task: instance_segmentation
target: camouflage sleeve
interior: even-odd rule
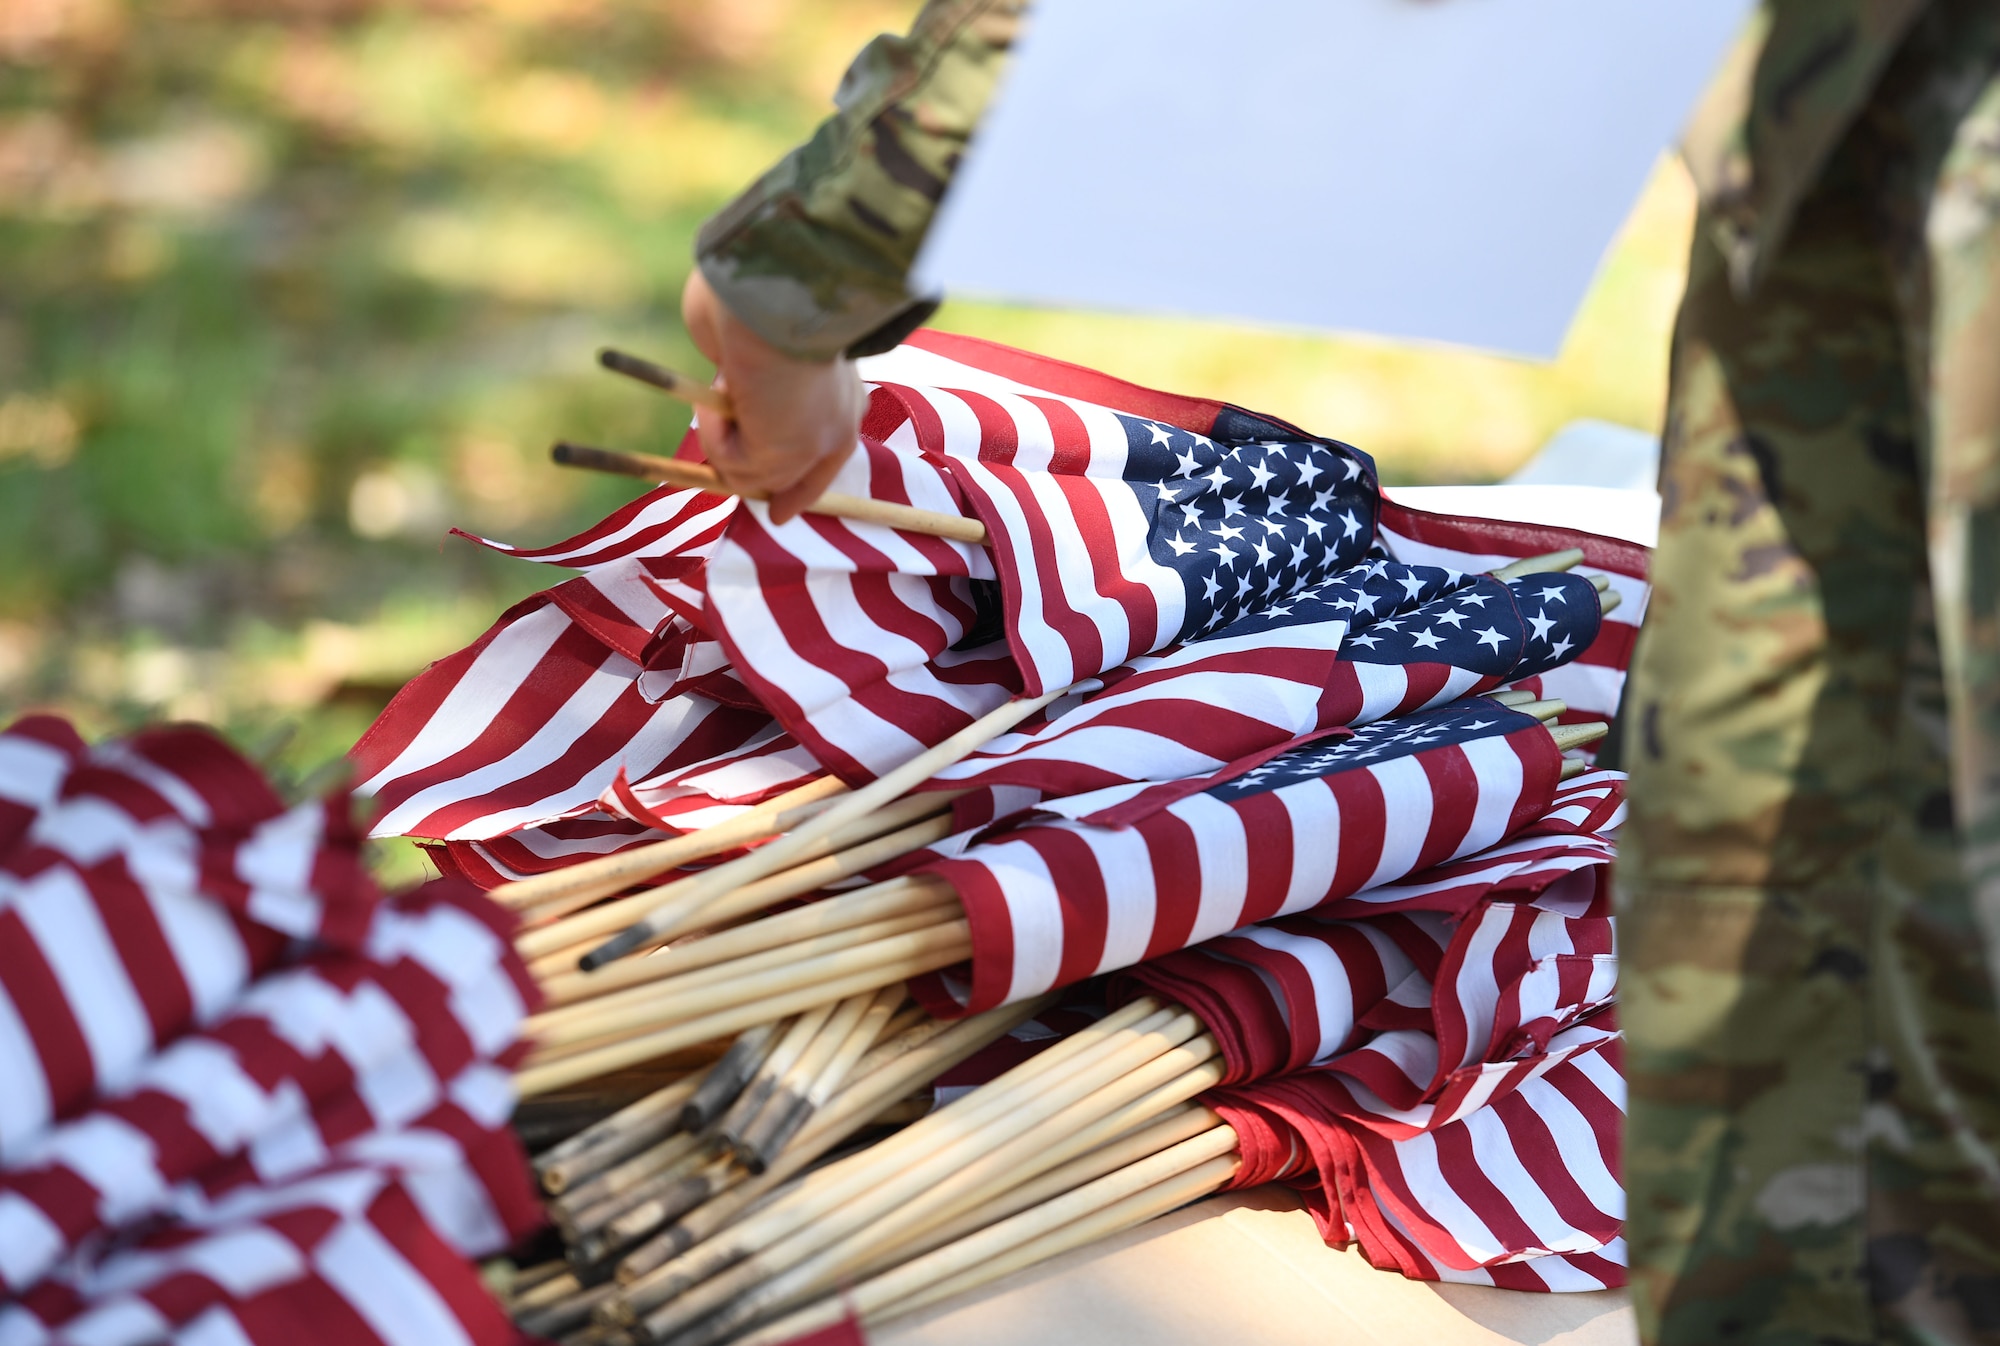
[[[838,110],[814,135],[702,228],[696,261],[729,310],[776,347],[800,358],[824,359],[888,348],[926,317],[936,304],[911,293],[906,278],[942,194],[990,97],[1026,10],[1026,0],[928,0],[907,37],[880,36],[865,48],[847,72],[835,101]]]

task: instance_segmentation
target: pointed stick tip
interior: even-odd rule
[[[651,937],[651,932],[641,923],[628,928],[580,957],[578,961],[579,970],[586,972],[594,971],[641,948]]]

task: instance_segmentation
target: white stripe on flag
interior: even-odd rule
[[[25,886],[15,907],[55,976],[87,1046],[99,1089],[116,1092],[128,1083],[153,1045],[151,1021],[91,896],[73,869],[50,869]]]
[[[552,603],[507,625],[474,660],[411,742],[377,774],[356,788],[363,797],[375,794],[386,782],[426,769],[467,748],[492,724],[494,715],[572,625],[569,617]]]
[[[473,1346],[462,1324],[434,1289],[372,1226],[361,1220],[351,1220],[317,1246],[313,1257],[315,1270],[372,1329],[386,1346]]]

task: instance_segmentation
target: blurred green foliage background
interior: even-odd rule
[[[679,407],[594,371],[594,348],[615,343],[700,371],[677,321],[677,298],[698,223],[813,126],[851,55],[875,32],[907,25],[917,0],[0,0],[0,718],[33,706],[63,710],[94,733],[161,716],[216,721],[296,777],[338,756],[404,678],[479,632],[511,600],[559,577],[443,536],[448,525],[528,543],[559,538],[630,497],[626,485],[548,468],[545,448],[555,436],[667,452],[687,423]],[[1375,452],[1391,481],[1481,481],[1501,476],[1569,418],[1590,415],[1652,428],[1664,393],[1665,335],[1681,282],[1691,204],[1683,175],[1665,163],[1603,269],[1561,359],[1550,365],[1360,339],[1241,330],[1219,323],[949,305],[939,323],[1093,364],[1136,380],[1268,410]]]

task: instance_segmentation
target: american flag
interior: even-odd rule
[[[1623,777],[1597,771],[1571,781],[1519,838],[1541,848],[1485,867],[1483,883],[1429,869],[1387,888],[1399,896],[1379,904],[1350,899],[1260,924],[1154,959],[1075,994],[1107,991],[1113,1003],[1147,992],[1191,1009],[1219,1044],[1230,1082],[1204,1096],[1236,1130],[1244,1165],[1235,1186],[1285,1179],[1301,1187],[1329,1243],[1358,1243],[1372,1263],[1413,1276],[1543,1291],[1591,1290],[1624,1283],[1617,1159],[1623,1092],[1608,1005],[1614,973],[1609,918],[1610,839],[1579,824],[1617,824]],[[1092,1018],[1067,1008],[1043,1015],[988,1061],[967,1062],[964,1084],[977,1084]],[[1361,1081],[1386,1078],[1382,1062],[1395,1060],[1405,1096],[1393,1106]],[[1490,850],[1445,868],[1460,872],[1489,858]]]
[[[542,549],[501,549],[587,573],[520,606],[471,649],[445,660],[411,684],[355,751],[365,789],[389,805],[376,831],[487,842],[512,830],[624,808],[609,788],[674,770],[676,740],[693,711],[684,691],[729,708],[766,707],[815,759],[856,782],[936,741],[1018,692],[1053,646],[1010,647],[1007,587],[988,550],[810,515],[773,531],[760,508],[664,488],[647,494],[580,536]],[[1219,459],[1201,479],[1215,545],[1236,549],[1253,501],[1263,503],[1259,539],[1276,539],[1267,524],[1290,529],[1284,557],[1311,532],[1292,491],[1322,453],[1347,451],[1281,426],[1274,442],[1309,446],[1306,464],[1280,472],[1247,448],[1230,460],[1225,443],[1263,444],[1277,423],[1212,402],[1151,392],[1063,363],[969,339],[921,331],[902,349],[865,366],[877,381],[864,442],[836,485],[847,492],[962,513],[981,491],[1030,480],[1032,454],[996,466],[949,456],[952,449],[1008,454],[998,421],[981,422],[961,393],[1018,412],[1016,446],[1054,440],[1051,417],[1080,434],[1060,409],[1088,408],[1088,453],[1055,465],[1066,470],[1120,457],[1103,426],[1135,426],[1160,427],[1176,449],[1167,483],[1157,490],[1103,477],[1065,477],[1061,509],[1083,508],[1096,493],[1156,523],[1189,504],[1179,456],[1200,435]],[[1610,716],[1646,597],[1644,548],[1567,530],[1425,514],[1382,500],[1374,539],[1393,561],[1469,572],[1576,545],[1587,553],[1579,574],[1606,576],[1625,602],[1575,661],[1523,685],[1570,701],[1569,720]],[[1221,615],[1249,570],[1303,590],[1296,568],[1262,564],[1253,539],[1238,559],[1188,552],[1181,571],[1131,551],[1149,594],[1179,594],[1180,619],[1196,627]],[[1020,621],[1073,632],[1078,648],[1146,647],[1121,601],[1086,602],[1099,563],[1081,561],[1069,588],[1015,604]],[[1011,551],[1014,580],[1039,573],[1033,544]],[[1146,532],[1168,558],[1181,556],[1162,529]],[[1059,509],[1047,529],[1068,544],[1071,531]],[[1236,577],[1225,596],[1218,577],[1225,564]]]
[[[505,918],[485,900],[447,881],[377,907],[363,953],[324,951],[258,979],[211,1027],[183,1034],[140,1063],[134,1078],[110,1090],[87,1110],[50,1128],[0,1174],[0,1288],[16,1295],[36,1283],[93,1234],[173,1211],[178,1185],[227,1172],[240,1160],[259,1181],[280,1181],[323,1164],[349,1146],[380,1145],[382,1136],[423,1124],[441,1108],[460,1111],[480,1099],[483,1130],[499,1129],[511,1113],[512,1084],[505,1068],[519,1054],[518,1027],[538,995],[504,933]]]
[[[1217,1092],[1204,1098],[1236,1131],[1245,1162],[1233,1182],[1239,1187],[1284,1178],[1302,1190],[1329,1244],[1356,1244],[1373,1265],[1415,1278],[1554,1292],[1590,1291],[1624,1285],[1626,1276],[1620,1148],[1625,1097],[1616,1035],[1607,1029],[1581,1027],[1540,1060],[1517,1063],[1522,1075],[1508,1091],[1437,1127],[1394,1140],[1325,1107],[1305,1084],[1319,1073],[1302,1073]]]
[[[445,1165],[413,1169],[362,1164],[332,1167],[291,1183],[241,1193],[126,1241],[44,1282],[14,1302],[0,1304],[0,1339],[22,1346],[61,1342],[160,1342],[183,1346],[290,1346],[307,1341],[323,1346],[513,1346],[521,1337],[466,1257],[496,1250],[465,1248],[441,1234],[411,1193],[414,1186],[465,1185],[470,1171]]]
[[[1239,1130],[1246,1161],[1238,1186],[1286,1176],[1306,1187],[1331,1242],[1358,1241],[1371,1261],[1412,1275],[1536,1289],[1595,1289],[1623,1283],[1622,1193],[1617,1174],[1623,1094],[1610,1009],[1617,974],[1609,912],[1610,839],[1571,829],[1577,804],[1621,784],[1612,773],[1600,773],[1549,806],[1536,858],[1487,867],[1484,891],[1425,872],[1399,884],[1400,900],[1363,906],[1353,901],[1255,926],[1148,963],[1120,976],[1124,995],[1143,988],[1189,1005],[1221,1044],[1232,1082],[1206,1098]]]
[[[587,811],[621,773],[643,777],[679,762],[700,761],[751,739],[769,724],[764,712],[679,693],[711,671],[701,662],[717,649],[695,626],[700,610],[699,570],[736,503],[693,491],[657,491],[640,498],[577,537],[534,551],[485,544],[535,562],[581,569],[585,574],[518,603],[476,642],[433,665],[404,688],[351,752],[360,792],[378,803],[374,834],[482,839]]]
[[[158,1047],[224,1012],[259,973],[275,964],[293,939],[314,938],[335,947],[356,945],[370,925],[378,894],[363,865],[358,834],[343,796],[286,809],[253,767],[212,733],[191,727],[156,729],[90,749],[61,721],[35,716],[0,733],[0,781],[10,800],[0,858],[0,1081],[0,1162],[25,1152],[56,1119],[72,1112],[100,1090],[123,1087]]]
[[[404,689],[352,751],[361,792],[381,808],[372,832],[440,839],[482,839],[591,810],[620,774],[649,775],[681,762],[703,761],[765,733],[771,720],[762,712],[734,708],[691,694],[652,702],[638,684],[643,668],[628,654],[607,646],[563,604],[544,594],[520,603],[480,640],[432,666]]]
[[[522,829],[488,840],[424,843],[424,849],[443,876],[463,878],[485,889],[662,840],[662,833],[649,825],[596,810],[589,813]]]
[[[1544,939],[1564,922],[1591,920],[1591,939],[1607,933],[1608,877],[1614,853],[1609,837],[1592,832],[1537,832],[1537,828],[1565,828],[1579,798],[1622,789],[1621,775],[1600,771],[1566,784],[1539,819],[1506,843],[1304,913],[1262,923],[1144,962],[1113,979],[1123,995],[1144,987],[1185,1004],[1201,1015],[1222,1048],[1232,1083],[1261,1078],[1330,1061],[1378,1030],[1425,1029],[1448,1040],[1444,1054],[1460,1067],[1478,1054],[1461,1045],[1480,1035],[1479,1023],[1495,1023],[1498,985],[1518,978],[1519,952],[1501,940],[1473,935],[1487,909],[1554,911],[1556,923],[1540,930]],[[1442,999],[1433,994],[1447,965],[1465,970],[1445,979]],[[1480,952],[1470,960],[1455,935],[1464,935]]]
[[[964,902],[974,947],[969,982],[943,976],[920,980],[918,990],[939,1013],[977,1012],[1153,957],[1261,920],[1306,909],[1493,845],[1538,818],[1554,794],[1562,759],[1547,731],[1533,719],[1475,697],[1228,767],[1213,778],[1162,784],[1136,783],[1042,804],[1044,812],[924,868],[948,880]]]
[[[705,569],[705,622],[727,651],[732,669],[774,716],[828,768],[851,782],[865,781],[951,734],[1019,692],[1022,678],[999,628],[994,562],[985,548],[812,514],[774,528],[765,506],[749,501],[740,507]],[[956,514],[961,512],[957,488],[940,461],[865,438],[828,489]]]
[[[1379,540],[1391,556],[1408,564],[1446,566],[1469,571],[1488,571],[1518,559],[1573,548],[1583,551],[1584,559],[1570,574],[1603,578],[1622,601],[1605,619],[1597,639],[1567,663],[1518,683],[1525,689],[1567,702],[1563,723],[1615,718],[1632,652],[1649,600],[1649,550],[1643,545],[1565,529],[1492,520],[1444,516],[1414,510],[1385,498],[1379,526]]]
[[[1380,560],[1365,564],[1206,636],[1124,665],[1103,677],[1104,690],[1061,700],[935,777],[930,788],[1004,787],[1011,791],[1001,813],[1042,798],[1081,793],[1133,781],[1165,781],[1212,773],[1233,761],[1317,732],[1403,715],[1539,674],[1594,641],[1600,625],[1598,595],[1587,579],[1547,574],[1509,583],[1432,567],[1408,567]]]
[[[1450,944],[1430,981],[1430,1026],[1388,1028],[1309,1069],[1219,1091],[1210,1101],[1234,1124],[1282,1129],[1286,1151],[1310,1153],[1325,1220],[1342,1223],[1375,1262],[1414,1275],[1541,1289],[1594,1289],[1623,1283],[1623,1195],[1618,1176],[1624,1093],[1612,1010],[1616,973],[1605,864],[1598,864],[1587,895],[1573,884],[1569,870],[1528,902],[1487,900],[1458,921]]]
[[[867,363],[863,374],[875,383],[861,447],[831,489],[974,515],[987,525],[991,551],[811,515],[774,527],[760,504],[741,508],[707,566],[707,620],[746,683],[830,769],[855,782],[880,773],[1015,693],[1059,689],[1233,620],[1346,569],[1372,545],[1377,501],[1372,463],[1356,450],[1241,411],[1213,412],[1199,429],[1090,399],[1090,391],[1027,383],[911,345]],[[1072,368],[1045,361],[1045,374]]]
[[[0,945],[0,1305],[0,1341],[383,1342],[515,1340],[468,1260],[509,1248],[543,1221],[511,1123],[520,1025],[539,995],[511,941],[513,918],[458,881],[384,899],[367,876],[344,794],[287,810],[254,767],[207,730],[175,726],[89,747],[65,722],[36,716],[0,734],[0,910],[14,927]]]

